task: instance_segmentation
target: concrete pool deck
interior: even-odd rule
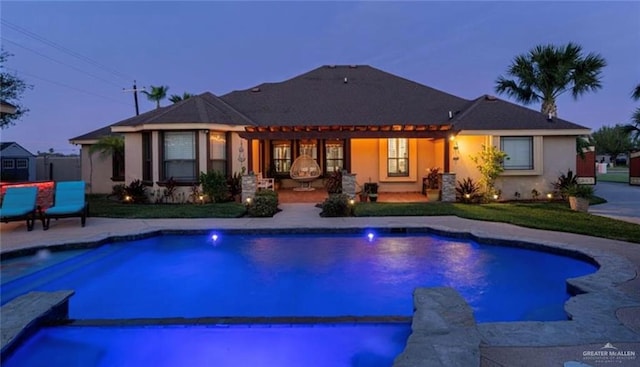
[[[515,241],[525,244],[542,244],[570,252],[580,250],[596,257],[607,273],[598,280],[587,284],[578,279],[574,284],[594,291],[574,298],[566,304],[568,311],[574,315],[575,321],[533,323],[502,323],[480,324],[478,328],[481,335],[481,366],[570,366],[572,362],[595,366],[603,364],[603,360],[594,359],[594,351],[608,351],[608,342],[619,351],[635,352],[635,359],[616,361],[617,366],[640,366],[640,280],[637,273],[640,268],[640,244],[629,243],[567,233],[536,230],[503,223],[484,222],[452,217],[319,218],[320,210],[310,203],[298,204],[280,204],[282,211],[272,218],[207,219],[165,219],[143,220],[99,218],[88,218],[86,227],[80,227],[79,218],[62,219],[52,222],[50,230],[44,232],[38,222],[32,232],[27,232],[25,223],[17,222],[0,225],[0,250],[3,254],[18,250],[43,248],[54,245],[92,243],[112,237],[123,237],[168,230],[270,230],[279,229],[292,231],[371,228],[418,229],[428,228],[437,232],[457,234],[467,233],[481,239],[494,239],[500,241]]]

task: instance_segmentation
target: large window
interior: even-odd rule
[[[501,143],[501,150],[507,154],[507,157],[504,159],[503,166],[505,170],[530,170],[534,168],[533,155],[533,137],[501,137],[500,141]]]
[[[2,168],[5,169],[15,169],[15,161],[12,159],[3,159],[2,162]]]
[[[19,169],[27,169],[29,165],[28,164],[28,160],[26,159],[16,159],[16,168]]]
[[[327,173],[338,171],[344,169],[344,144],[342,140],[327,140],[325,143],[325,169]]]
[[[163,177],[164,181],[172,178],[177,181],[196,181],[196,145],[195,132],[191,131],[185,132],[165,132],[163,136],[163,160],[164,164]]]
[[[221,132],[209,132],[209,149],[210,169],[221,172],[226,175],[227,161],[226,154],[227,156],[227,150],[226,137],[225,133]]]
[[[291,145],[289,141],[274,141],[272,147],[273,147],[272,158],[273,163],[276,174],[288,174],[290,170],[291,166]]]
[[[142,165],[143,163],[142,180],[145,181],[151,181],[153,172],[152,169],[152,151],[151,132],[143,132],[142,135]]]
[[[402,138],[396,138],[394,139],[388,139],[387,160],[387,166],[388,176],[393,177],[402,177],[409,176],[409,146],[408,139]]]
[[[311,157],[315,160],[317,160],[318,151],[317,146],[317,140],[304,139],[300,140],[299,147],[299,155],[307,155]]]

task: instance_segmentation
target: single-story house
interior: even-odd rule
[[[70,139],[71,143],[81,145],[82,177],[95,193],[109,193],[115,183],[128,183],[138,178],[156,190],[171,178],[186,186],[195,185],[200,172],[216,169],[229,174],[243,170],[281,179],[283,187],[294,187],[298,185],[288,174],[295,159],[303,154],[313,157],[323,174],[310,185],[321,187],[322,179],[336,170],[345,170],[356,175],[356,183],[378,182],[380,192],[420,192],[427,170],[436,167],[442,172],[455,173],[458,180],[468,177],[478,180],[480,175],[470,157],[478,154],[483,145],[494,145],[509,155],[504,164],[505,171],[496,183],[504,198],[513,198],[518,191],[524,197],[534,189],[541,193],[549,192],[553,181],[561,174],[576,168],[576,136],[591,134],[588,128],[487,95],[468,100],[365,65],[327,65],[281,82],[261,84],[250,89],[235,91],[219,97],[208,92],[110,125],[95,131]],[[90,154],[87,148],[107,134],[121,134],[125,140],[124,164]]]
[[[19,182],[36,181],[36,172],[35,155],[15,142],[2,142],[0,145],[0,181],[5,182]]]

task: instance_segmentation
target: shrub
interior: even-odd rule
[[[124,184],[117,184],[112,187],[112,192],[108,196],[108,197],[112,197],[118,200],[123,200],[124,198],[127,194],[127,186]]]
[[[533,200],[537,200],[539,198],[540,194],[538,190],[534,188],[534,189],[531,190],[531,195]]]
[[[588,199],[592,198],[594,195],[594,189],[591,185],[586,185],[574,184],[576,185],[571,185],[564,189],[564,194],[568,197],[576,197]]]
[[[278,212],[278,195],[276,191],[268,190],[259,190],[255,195],[252,201],[248,206],[247,210],[250,217],[271,217]]]
[[[134,180],[127,186],[125,190],[126,192],[126,196],[129,196],[132,203],[136,203],[140,204],[144,203],[148,203],[147,188],[142,182],[141,180]]]
[[[242,193],[242,173],[240,172],[236,172],[231,176],[227,179],[228,189],[229,187],[229,192],[232,198]]]
[[[569,169],[566,175],[564,173],[559,176],[556,182],[553,183],[553,188],[556,195],[560,195],[563,199],[567,198],[566,192],[569,187],[576,185],[578,185],[577,180],[577,176],[574,176],[572,171]]]
[[[172,178],[174,177],[170,177],[169,180],[166,181],[164,190],[163,195],[163,199],[166,203],[170,198],[171,202],[175,202],[175,196],[177,188],[177,182]]]
[[[428,189],[439,189],[439,169],[440,168],[437,167],[433,168],[429,168],[427,174],[426,179],[427,181]]]
[[[201,185],[203,193],[208,196],[210,200],[217,203],[229,201],[230,195],[226,177],[222,172],[214,170],[205,173],[201,172],[199,179]]]
[[[345,194],[330,194],[328,198],[322,203],[322,211],[321,216],[326,217],[344,217],[351,216],[351,209],[349,205],[349,197]]]
[[[335,194],[342,193],[342,172],[339,170],[335,170],[326,179],[324,184],[326,189],[329,194]]]
[[[471,178],[466,178],[462,181],[457,180],[456,193],[457,200],[466,203],[478,202],[481,196],[479,193],[480,189],[480,185]]]

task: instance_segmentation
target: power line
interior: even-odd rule
[[[117,103],[129,106],[129,104],[107,96],[102,95],[68,85],[66,84],[54,81],[29,73],[25,72],[12,68],[5,68],[8,70],[13,71],[22,75],[27,75],[53,84],[74,90],[79,92],[98,97],[110,100]]]
[[[81,60],[94,66],[102,69],[113,75],[128,81],[132,80],[133,78],[98,62],[90,58],[54,42],[46,38],[10,22],[4,19],[0,19],[0,22],[7,27],[15,31],[23,34],[29,37],[46,44],[49,46]]]
[[[30,48],[29,48],[11,40],[4,38],[3,40],[10,43],[27,50],[32,52],[45,58],[73,69],[80,72],[100,80],[111,84],[118,87],[122,86],[112,81],[98,76],[85,71],[72,65],[66,63],[53,58],[46,55]]]

